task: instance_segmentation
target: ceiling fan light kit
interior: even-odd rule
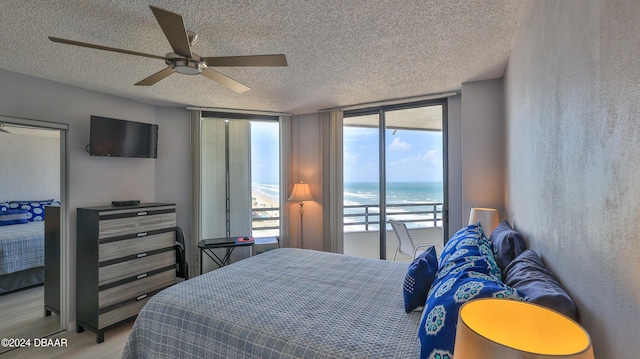
[[[203,57],[191,52],[190,47],[196,44],[199,38],[195,32],[186,30],[181,15],[150,5],[151,9],[173,50],[164,57],[160,56],[99,45],[49,36],[50,41],[71,45],[158,59],[163,59],[168,67],[138,82],[135,86],[151,86],[175,72],[186,75],[196,75],[200,74],[238,93],[245,92],[251,88],[211,68],[212,66],[227,67],[270,66],[287,66],[287,61],[284,54],[266,55],[215,57]]]

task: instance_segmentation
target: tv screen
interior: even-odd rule
[[[157,158],[157,145],[158,125],[123,120],[108,118],[97,116],[91,116],[89,153],[93,156],[134,157],[147,158]]]

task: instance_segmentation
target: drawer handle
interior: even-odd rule
[[[137,237],[143,237],[148,235],[148,233],[146,232],[141,232],[143,233],[139,233],[138,232]]]
[[[137,297],[136,298],[137,301],[141,300],[147,297],[148,295],[149,294],[144,294],[142,295],[141,295]]]
[[[141,274],[136,277],[137,279],[141,279],[147,277],[148,274],[146,273],[142,273],[144,274]]]
[[[138,254],[135,256],[138,258],[142,258],[147,256],[149,254],[146,252]]]
[[[139,212],[138,211],[137,216],[144,216],[148,214],[149,213],[145,211],[143,212]]]

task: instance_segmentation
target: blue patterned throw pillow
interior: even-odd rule
[[[464,227],[454,234],[444,247],[439,260],[440,266],[438,272],[438,277],[444,276],[451,270],[464,271],[462,270],[472,271],[490,274],[498,280],[502,281],[502,272],[496,261],[492,243],[486,237],[479,221],[477,223]]]
[[[408,313],[420,307],[424,306],[426,301],[428,292],[435,278],[438,267],[436,252],[435,247],[431,247],[413,260],[409,267],[405,277],[403,288],[405,311]]]
[[[38,221],[44,221],[44,206],[51,205],[54,201],[52,198],[51,200],[31,201],[13,201],[9,202],[9,207],[13,209],[22,209],[27,210],[27,219],[29,222]]]
[[[17,224],[22,224],[27,223],[27,210],[19,209],[11,209],[3,207],[4,208],[0,208],[0,226],[10,225]]]
[[[434,287],[430,293],[422,314],[418,334],[421,345],[421,358],[425,359],[446,358],[453,358],[453,354],[459,310],[462,305],[470,300],[482,298],[500,298],[520,300],[525,300],[516,289],[507,286],[502,282],[487,278],[481,273],[468,272],[458,276],[454,275],[446,276],[442,281],[434,283]]]
[[[421,345],[421,358],[433,358],[444,359],[453,357],[453,353],[459,309],[465,302],[475,299],[490,297],[523,300],[525,299],[517,290],[502,283],[500,269],[496,263],[491,242],[485,236],[481,226],[478,222],[463,228],[457,232],[447,243],[440,256],[440,266],[430,290],[423,311],[418,334]]]

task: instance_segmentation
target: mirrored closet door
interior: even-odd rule
[[[67,125],[0,116],[0,214],[0,338],[38,338],[47,336],[63,329],[64,281],[61,274],[65,258],[64,249],[66,196],[65,175],[65,145]],[[0,353],[8,351],[11,347],[0,347]]]

